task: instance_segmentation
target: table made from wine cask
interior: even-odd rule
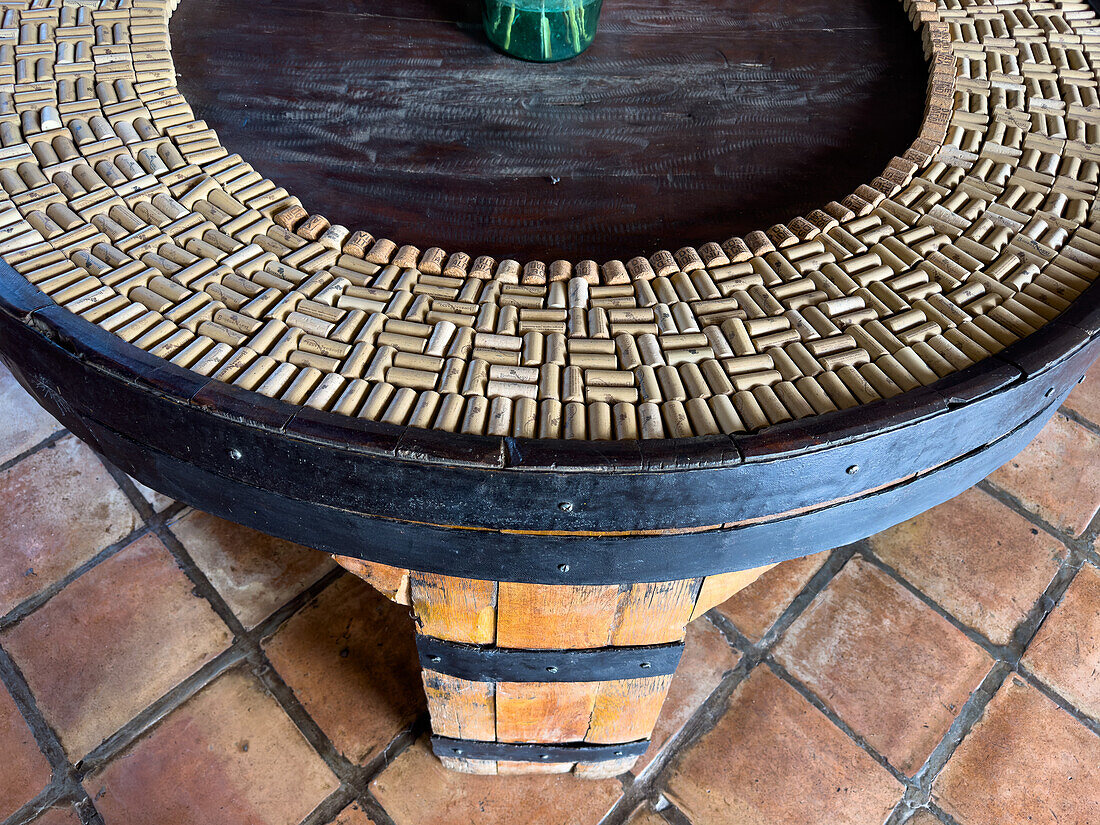
[[[117,466],[158,491],[212,513],[321,550],[414,613],[437,754],[453,769],[482,773],[572,771],[585,777],[622,773],[644,750],[682,650],[685,625],[781,561],[858,540],[947,500],[1016,454],[1039,430],[1097,356],[1100,319],[1094,282],[1100,255],[1094,205],[1100,173],[1100,114],[1095,56],[1100,27],[1088,4],[910,0],[897,10],[924,48],[929,78],[915,137],[869,181],[771,227],[706,241],[704,213],[722,212],[719,184],[693,186],[659,204],[638,194],[661,175],[624,180],[612,200],[644,215],[636,222],[604,205],[606,227],[577,210],[591,249],[615,250],[618,235],[644,246],[673,228],[682,241],[644,254],[594,261],[561,221],[538,221],[547,193],[503,192],[528,210],[503,234],[477,218],[475,197],[461,226],[495,252],[473,255],[431,245],[441,210],[458,210],[445,180],[421,193],[424,218],[413,217],[408,182],[383,174],[381,201],[368,206],[401,242],[333,223],[229,150],[177,89],[165,0],[29,0],[0,7],[0,358],[45,408]],[[655,140],[664,126],[622,118],[615,141]],[[431,113],[403,86],[402,111],[427,135]],[[538,245],[571,257],[538,257]],[[425,60],[446,50],[428,43]]]

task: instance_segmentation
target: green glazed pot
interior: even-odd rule
[[[540,62],[552,62],[576,57],[590,45],[595,35],[602,0],[484,0],[484,26],[489,39],[501,50],[507,54],[521,59]]]

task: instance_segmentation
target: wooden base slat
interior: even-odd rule
[[[585,739],[596,700],[603,682],[554,683],[528,683],[504,682],[497,685],[496,700],[496,733],[498,741],[507,742],[551,743],[579,742]]]
[[[661,677],[629,679],[601,683],[585,738],[587,742],[609,744],[649,738],[655,725],[672,680],[671,675]]]
[[[423,681],[434,733],[457,739],[496,740],[496,684],[465,680],[428,670],[423,670]]]
[[[410,605],[410,580],[409,571],[391,566],[347,556],[333,555],[334,560],[347,570],[365,581],[388,598],[400,604]]]
[[[403,570],[339,556],[336,560],[390,597],[412,607],[419,629],[424,686],[435,735],[463,741],[465,752],[478,752],[478,742],[576,747],[607,746],[599,761],[560,761],[569,751],[541,761],[503,760],[482,746],[480,758],[439,753],[445,767],[459,772],[498,775],[574,772],[578,777],[603,778],[627,771],[638,756],[616,757],[614,745],[632,743],[635,748],[650,737],[672,680],[671,662],[662,664],[656,652],[683,639],[686,624],[754,581],[772,565],[698,579],[602,586],[548,585],[477,580]],[[538,681],[507,681],[504,673],[529,675]],[[652,660],[655,674],[637,677]],[[651,652],[614,651],[618,648],[652,648]]]
[[[496,582],[424,573],[413,573],[411,577],[411,598],[421,634],[452,641],[473,644],[493,644],[497,631],[497,586]]]
[[[536,649],[559,648],[599,648],[608,644],[622,595],[622,588],[615,586],[536,585],[501,582],[498,593],[497,624],[497,646]]]
[[[700,579],[690,579],[677,581],[634,584],[625,595],[614,630],[611,635],[610,644],[618,646],[637,645],[650,645],[683,640],[685,627],[690,619],[699,589]]]

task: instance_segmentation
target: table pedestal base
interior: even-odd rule
[[[399,569],[338,555],[336,561],[395,601],[411,606],[418,628],[417,641],[432,724],[434,751],[450,770],[483,774],[567,773],[593,778],[617,775],[629,769],[646,749],[682,650],[686,624],[758,578],[770,566],[701,578],[666,582],[589,586],[549,585],[466,579]]]

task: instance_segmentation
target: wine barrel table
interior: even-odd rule
[[[20,382],[64,425],[127,473],[163,493],[222,517],[325,551],[414,614],[437,755],[452,769],[480,773],[567,772],[593,777],[621,773],[644,751],[682,650],[685,625],[781,561],[853,542],[956,495],[1016,454],[1037,433],[1100,352],[1100,229],[1094,221],[1100,168],[1099,23],[1088,3],[909,0],[902,5],[928,60],[930,79],[916,138],[875,177],[845,196],[763,230],[606,261],[493,257],[395,241],[332,223],[225,148],[176,88],[167,0],[24,0],[0,5],[0,356]],[[430,237],[431,219],[409,231]]]

